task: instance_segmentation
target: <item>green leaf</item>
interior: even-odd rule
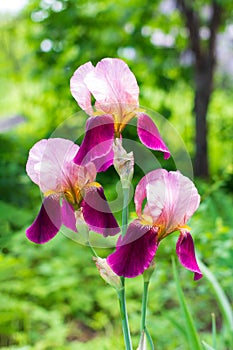
[[[202,347],[195,327],[193,319],[187,306],[187,305],[182,289],[177,272],[176,267],[175,259],[173,258],[172,257],[173,273],[176,285],[177,292],[179,300],[180,306],[182,310],[185,322],[185,326],[188,340],[189,348],[193,350],[193,349],[198,350],[202,350]]]
[[[205,350],[217,350],[215,349],[209,345],[204,341],[202,341],[202,343],[204,347]]]
[[[217,280],[214,275],[203,263],[199,261],[199,265],[201,270],[210,283],[211,286],[215,294],[219,304],[227,329],[230,336],[230,343],[233,347],[233,335],[232,337],[233,331],[233,318],[231,306],[229,301],[224,291]]]

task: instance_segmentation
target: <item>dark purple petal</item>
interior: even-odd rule
[[[65,200],[63,200],[62,203],[61,211],[62,219],[62,224],[66,225],[65,226],[73,231],[77,232],[76,224],[76,220],[73,206],[70,204]]]
[[[191,234],[186,230],[182,230],[176,245],[176,252],[178,256],[180,262],[184,267],[193,272],[194,272],[194,280],[198,280],[202,278],[202,274],[196,260],[195,254],[194,243]]]
[[[113,163],[114,158],[114,154],[113,149],[110,149],[110,151],[102,157],[94,159],[94,162],[92,159],[92,161],[95,165],[97,173],[98,172],[103,172],[107,170]]]
[[[33,223],[26,231],[26,235],[28,239],[36,243],[42,244],[52,239],[56,235],[60,228],[61,224],[61,219],[60,204],[58,200],[55,200],[47,196],[44,200],[39,213],[37,217]]]
[[[84,219],[88,225],[90,229],[105,236],[112,236],[119,233],[120,229],[115,218],[112,213],[105,196],[102,187],[96,187],[92,186],[94,187],[89,188],[85,195],[81,205]]]
[[[117,243],[116,251],[108,256],[107,259],[108,264],[117,275],[126,277],[131,278],[139,275],[143,273],[149,266],[155,255],[158,245],[156,241],[157,229],[149,226],[142,225],[139,220],[135,220],[129,225],[128,229],[124,238],[120,237]]]
[[[110,166],[113,164],[113,157],[112,146],[114,139],[114,122],[112,116],[108,115],[103,115],[95,117],[91,117],[87,120],[86,127],[86,133],[82,143],[73,161],[78,165],[84,165],[89,162],[93,162],[96,166],[97,171],[103,171],[102,169],[106,170]]]
[[[138,116],[137,129],[139,138],[142,143],[147,147],[153,150],[155,150],[160,151],[164,153],[164,159],[168,159],[170,157],[170,153],[159,132],[158,129],[152,120],[149,116],[143,113],[139,113]]]

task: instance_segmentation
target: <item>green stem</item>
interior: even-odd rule
[[[215,315],[213,312],[211,316],[212,316],[212,345],[214,349],[217,349],[216,338],[216,322]]]
[[[90,241],[86,241],[86,244],[90,249],[93,255],[94,256],[98,258],[98,256],[94,249],[91,245]]]
[[[147,310],[148,294],[149,280],[144,280],[143,294],[142,299],[142,304],[141,323],[141,335],[142,337],[144,332],[145,333],[149,344],[151,349],[152,350],[154,350],[154,347],[152,339],[146,326],[146,316]]]
[[[143,290],[142,303],[141,326],[141,332],[144,331],[145,331],[146,325],[146,317],[147,307],[148,295],[148,291],[149,281],[144,281],[144,286]]]
[[[128,205],[130,189],[129,187],[124,187],[122,188],[123,192],[123,202],[122,219],[122,237],[124,237],[126,233],[128,224]]]
[[[118,294],[120,309],[122,324],[122,328],[124,337],[125,347],[126,350],[133,350],[132,345],[129,326],[128,319],[126,304],[125,287],[125,279],[122,275],[121,279],[122,285],[122,289],[118,290]],[[128,224],[128,204],[130,187],[122,187],[123,193],[123,200],[122,221],[122,236],[123,238],[126,233]]]
[[[125,289],[125,281],[124,277],[121,277],[122,287],[123,288],[118,291],[118,294],[120,309],[122,324],[122,328],[124,337],[125,347],[126,350],[133,350],[132,345],[129,327],[127,312],[126,306]]]

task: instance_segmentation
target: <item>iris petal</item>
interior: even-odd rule
[[[98,187],[94,187],[94,186],[88,189],[81,204],[84,219],[88,225],[90,229],[105,236],[112,236],[119,233],[120,229],[115,218],[112,213],[105,196],[102,187]]]
[[[96,100],[95,104],[96,108],[110,114],[121,114],[122,106],[126,105],[127,106],[132,105],[133,109],[138,106],[138,102],[139,88],[135,77],[125,62],[119,59],[113,58],[103,58],[97,65],[85,78],[85,83],[89,90],[93,95]]]
[[[70,204],[65,200],[63,200],[62,203],[61,211],[62,219],[62,224],[63,224],[68,228],[75,232],[77,232],[76,224],[76,220],[73,206]]]
[[[157,230],[149,226],[142,225],[139,220],[134,220],[129,226],[125,236],[124,237],[120,236],[117,245],[116,251],[107,257],[107,261],[109,265],[112,269],[117,275],[126,277],[130,278],[135,277],[141,274],[149,267],[151,262],[155,255],[158,245],[156,242]]]
[[[113,155],[112,146],[114,138],[114,122],[112,116],[108,115],[101,115],[103,116],[91,117],[87,120],[86,127],[86,133],[82,143],[75,157],[74,158],[74,162],[79,165],[84,165],[88,163],[88,162],[92,162],[96,165],[97,171],[103,171],[113,164]]]
[[[79,147],[75,144],[72,141],[60,138],[53,138],[49,139],[44,139],[39,141],[31,148],[26,166],[26,170],[28,175],[31,179],[34,182],[38,185],[43,193],[50,192],[62,192],[62,184],[66,179],[69,175],[67,169],[67,164],[73,159],[75,155],[78,151]]]
[[[181,233],[177,242],[176,248],[176,252],[178,256],[180,263],[187,269],[193,272],[194,272],[194,280],[198,280],[202,278],[202,274],[196,260],[195,254],[194,243],[191,234],[186,230],[181,230]]]
[[[168,159],[170,157],[170,153],[159,132],[156,126],[152,120],[149,116],[143,113],[139,113],[138,116],[137,128],[140,141],[147,147],[153,150],[155,150],[160,151],[164,153],[164,159]]]
[[[33,223],[26,231],[26,235],[28,239],[35,243],[41,244],[46,242],[52,239],[56,235],[60,228],[61,224],[61,217],[60,206],[59,201],[53,199],[49,197],[44,199],[44,200],[39,213],[37,217]]]
[[[93,113],[93,109],[91,103],[91,94],[84,81],[87,74],[94,70],[94,67],[91,62],[87,62],[87,63],[79,67],[74,73],[70,81],[70,86],[71,92],[73,96],[79,105],[87,114],[92,115]]]

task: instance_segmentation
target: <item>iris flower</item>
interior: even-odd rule
[[[85,148],[85,155],[97,146],[96,135],[97,135],[99,144],[105,141],[105,146],[100,150],[105,156],[105,162],[103,162],[101,170],[105,170],[109,165],[113,158],[111,147],[114,137],[119,138],[126,125],[132,118],[137,117],[137,130],[140,141],[149,148],[154,150],[163,151],[165,159],[169,158],[170,152],[162,139],[156,126],[150,117],[139,109],[139,88],[135,77],[125,62],[119,59],[113,58],[104,58],[94,67],[91,62],[87,62],[76,70],[70,81],[71,93],[79,105],[90,117],[88,120],[86,129],[87,135],[84,140],[82,148]],[[80,159],[78,155],[74,160],[76,164],[80,164]],[[92,96],[96,101],[93,108],[91,101]],[[106,154],[108,156],[106,163]]]
[[[90,229],[105,236],[117,234],[120,230],[117,223],[109,207],[104,194],[103,189],[99,183],[95,182],[96,174],[95,159],[81,166],[74,164],[73,159],[75,155],[79,153],[79,147],[69,140],[57,138],[39,140],[30,150],[26,168],[27,173],[33,182],[37,184],[42,192],[44,197],[40,211],[37,217],[31,226],[27,229],[26,234],[29,239],[36,243],[45,243],[54,237],[58,232],[62,224],[76,232],[76,218],[81,216]]]
[[[119,238],[117,244],[115,252],[108,256],[107,261],[114,272],[120,276],[130,277],[134,277],[143,273],[150,265],[155,255],[160,242],[166,237],[175,231],[179,231],[180,233],[176,246],[176,250],[180,263],[186,268],[194,272],[194,280],[199,280],[202,276],[196,260],[193,240],[187,222],[199,206],[200,197],[192,181],[178,172],[168,172],[163,169],[158,169],[149,173],[141,179],[136,188],[135,195],[135,200],[136,212],[138,217],[129,225],[125,236]],[[147,201],[143,207],[145,199]]]

